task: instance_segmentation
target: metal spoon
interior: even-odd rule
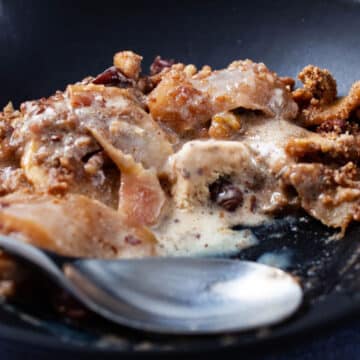
[[[0,236],[0,247],[11,254],[28,261],[45,272],[60,286],[69,292],[88,308],[100,315],[116,323],[141,330],[170,334],[204,334],[253,329],[257,327],[276,323],[288,317],[296,311],[302,300],[302,289],[295,279],[281,270],[253,262],[233,260],[204,258],[148,258],[136,260],[119,260],[71,259],[53,254],[6,236]]]

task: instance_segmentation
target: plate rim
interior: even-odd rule
[[[125,354],[123,355],[139,354],[143,355],[150,354],[171,354],[182,353],[187,354],[214,351],[228,351],[248,347],[255,346],[261,343],[264,345],[287,338],[292,341],[296,336],[307,336],[317,330],[334,330],[339,321],[351,320],[351,315],[358,313],[360,314],[360,303],[357,298],[342,295],[346,300],[345,304],[342,304],[332,316],[320,318],[299,328],[295,326],[289,330],[286,327],[274,332],[271,336],[260,338],[259,336],[256,341],[250,340],[241,343],[237,341],[233,343],[221,346],[218,341],[213,341],[213,339],[222,335],[216,335],[208,336],[209,341],[205,343],[196,343],[182,349],[162,349],[156,346],[150,349],[146,349],[122,348],[110,345],[102,347],[89,343],[85,344],[69,342],[50,334],[35,333],[28,329],[22,329],[18,327],[0,323],[0,341],[12,344],[24,344],[44,350],[57,350],[66,353],[105,355]],[[241,336],[241,332],[229,334],[237,338]],[[321,306],[321,302],[313,305],[312,309]],[[1,311],[7,311],[0,303]],[[14,314],[10,315],[14,317],[18,317]]]

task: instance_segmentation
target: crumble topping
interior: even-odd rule
[[[262,63],[255,63],[250,60],[234,61],[225,69],[213,70],[207,65],[198,70],[192,63],[187,65],[157,57],[151,67],[149,76],[141,72],[142,57],[130,51],[115,53],[113,65],[100,74],[72,85],[48,98],[23,103],[18,112],[9,103],[0,114],[0,232],[66,255],[107,258],[161,255],[207,254],[224,251],[237,251],[254,243],[256,239],[232,230],[235,225],[254,225],[271,219],[274,214],[286,213],[287,209],[303,209],[326,225],[345,231],[350,222],[360,220],[360,185],[359,158],[360,82],[354,83],[347,96],[338,99],[335,81],[329,71],[310,65],[304,68],[298,75],[304,86],[294,90],[294,79],[287,77],[279,77]]]

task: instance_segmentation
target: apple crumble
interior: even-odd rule
[[[0,232],[62,254],[83,257],[115,258],[160,255],[208,254],[242,249],[255,242],[249,233],[232,230],[235,225],[254,225],[268,221],[275,215],[302,209],[329,227],[339,228],[343,234],[350,222],[360,220],[360,173],[358,167],[360,152],[360,82],[355,83],[345,97],[338,98],[336,83],[329,71],[310,65],[298,74],[303,86],[294,90],[295,81],[291,78],[280,77],[262,64],[248,60],[232,62],[227,68],[213,71],[209,66],[197,67],[156,57],[147,76],[141,72],[142,57],[130,51],[115,53],[112,67],[95,77],[88,77],[47,98],[23,103],[18,111],[9,103],[0,114]],[[5,255],[1,267],[10,264]],[[3,270],[3,277],[12,272]]]

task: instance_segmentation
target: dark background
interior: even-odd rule
[[[234,59],[247,58],[264,62],[272,69],[283,75],[295,76],[305,65],[312,63],[329,69],[338,81],[340,93],[344,94],[355,80],[360,79],[360,0],[328,1],[167,1],[76,1],[56,0],[48,1],[0,0],[0,107],[12,99],[16,105],[25,100],[49,95],[59,89],[90,74],[96,74],[111,65],[114,52],[123,49],[131,49],[143,55],[145,71],[156,54],[199,65],[208,64],[214,67],[225,66]],[[269,347],[240,350],[232,355],[237,358],[247,358],[252,354],[262,359],[360,359],[360,322],[357,314],[335,328],[323,329],[295,339],[284,341]],[[41,359],[39,354],[32,353],[31,347],[23,347],[19,338],[19,345],[9,344],[3,341],[0,347],[0,359]],[[63,358],[62,353],[47,352],[52,359]]]
[[[198,64],[208,64],[214,67],[223,67],[234,59],[247,58],[264,62],[271,68],[283,75],[295,76],[306,65],[310,63],[329,68],[338,80],[340,91],[346,92],[353,81],[360,78],[360,48],[359,44],[360,4],[358,0],[318,1],[164,1],[160,0],[146,1],[118,1],[16,0],[0,0],[0,77],[1,83],[0,106],[11,100],[17,102],[49,95],[57,89],[62,89],[68,84],[89,75],[98,73],[111,64],[114,52],[121,49],[131,49],[143,55],[146,69],[156,54]]]

